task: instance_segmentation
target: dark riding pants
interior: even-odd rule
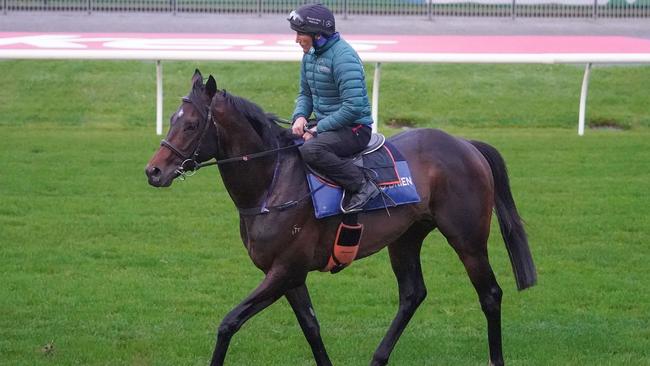
[[[370,139],[372,132],[370,126],[357,126],[353,127],[346,127],[336,130],[319,133],[316,137],[309,140],[299,148],[303,160],[318,171],[334,181],[350,192],[355,192],[359,190],[364,180],[363,172],[352,163],[349,157],[363,150],[367,145]]]

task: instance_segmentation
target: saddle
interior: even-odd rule
[[[363,162],[362,157],[369,154],[374,152],[381,148],[385,144],[386,140],[385,136],[379,133],[372,133],[371,137],[367,145],[364,150],[357,154],[352,157],[353,163],[359,166],[363,167]]]
[[[382,150],[386,142],[386,137],[378,133],[373,133],[366,147],[360,152],[348,158],[357,166],[365,170],[375,172],[367,178],[373,180],[379,186],[383,185],[396,184],[398,179],[398,175],[395,168],[395,162],[389,150]],[[313,167],[305,163],[308,172],[330,185],[339,186],[324,174]],[[388,170],[380,172],[379,170],[384,170],[388,168]]]
[[[355,165],[363,169],[368,179],[372,179],[379,187],[382,193],[367,203],[363,211],[392,207],[403,204],[420,202],[420,198],[415,187],[406,161],[396,147],[386,141],[385,137],[380,134],[372,134],[370,141],[364,150],[350,158]],[[351,264],[357,255],[363,231],[364,225],[357,221],[357,213],[343,215],[337,231],[328,263],[321,271],[337,273]],[[341,201],[345,194],[344,190],[315,169],[307,165],[307,177],[310,189],[316,217],[321,218],[341,214]]]
[[[373,180],[379,187],[382,193],[367,203],[363,211],[393,207],[404,204],[421,202],[415,186],[406,160],[395,146],[388,142],[382,134],[373,134],[367,147],[361,152],[351,157],[354,164],[363,168],[368,178]],[[306,174],[310,189],[315,211],[316,219],[341,214],[341,202],[344,192],[342,188],[312,167],[306,165]]]

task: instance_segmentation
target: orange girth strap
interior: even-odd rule
[[[363,230],[363,224],[346,224],[342,221],[337,231],[336,237],[334,242],[332,254],[326,267],[320,270],[324,272],[331,271],[332,273],[336,273],[351,264],[356,257],[359,247],[361,237]]]

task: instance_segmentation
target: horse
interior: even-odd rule
[[[335,233],[341,221],[341,215],[316,220],[305,175],[305,168],[290,130],[279,126],[275,116],[265,112],[253,102],[218,89],[216,81],[211,74],[206,82],[197,68],[192,78],[191,89],[171,118],[169,132],[145,168],[149,184],[156,187],[170,186],[175,178],[182,177],[207,164],[216,163],[228,194],[239,211],[241,238],[253,263],[265,274],[264,279],[244,300],[228,313],[219,325],[211,365],[223,365],[231,339],[246,321],[282,297],[286,297],[310,346],[317,366],[331,365],[320,331],[306,284],[307,275],[326,266],[331,255]],[[387,139],[406,157],[421,202],[391,208],[389,214],[384,210],[359,213],[358,219],[367,229],[363,232],[356,259],[367,257],[387,247],[392,268],[398,284],[399,298],[398,312],[372,357],[370,365],[386,365],[393,349],[412,316],[427,294],[421,268],[420,253],[424,238],[437,227],[461,261],[478,295],[479,302],[486,319],[490,365],[503,365],[501,317],[502,290],[498,284],[488,259],[487,243],[493,209],[496,213],[519,291],[533,286],[538,280],[526,233],[511,192],[505,162],[497,149],[485,143],[458,138],[436,129],[412,129]]]

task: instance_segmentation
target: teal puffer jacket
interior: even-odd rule
[[[338,129],[344,126],[350,126],[358,124],[368,125],[372,124],[371,110],[368,99],[363,66],[355,50],[344,40],[336,34],[324,45],[304,55],[302,60],[300,84],[300,90],[296,103],[293,120],[301,116],[309,118],[313,112],[318,122],[317,131],[321,132]]]

